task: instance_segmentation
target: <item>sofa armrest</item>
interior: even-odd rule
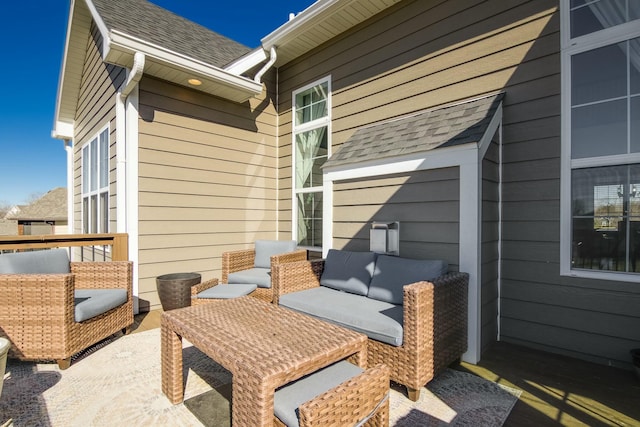
[[[64,327],[66,323],[74,322],[74,276],[70,274],[0,274],[0,327],[4,329],[7,335],[14,330],[48,328],[50,334]]]
[[[129,298],[132,296],[132,286],[133,276],[132,271],[133,263],[130,261],[107,261],[103,262],[70,262],[70,268],[71,272],[74,276],[76,289],[127,289]]]
[[[279,296],[289,293],[309,289],[320,286],[320,280],[324,267],[324,259],[319,260],[291,262],[278,264],[272,266],[271,277],[272,286],[274,297],[273,302],[277,305],[279,300]]]
[[[214,278],[207,281],[191,286],[191,297],[195,296],[199,293],[205,290],[215,286],[218,285],[219,282],[217,278]]]
[[[255,263],[255,249],[242,249],[244,250],[229,251],[222,253],[222,277],[221,279],[222,283],[228,283],[228,274],[235,272],[253,268]]]
[[[276,264],[292,262],[301,261],[307,261],[307,250],[303,249],[299,249],[294,251],[276,255],[270,256],[271,269]]]
[[[403,303],[404,315],[403,346],[417,349],[417,354],[430,356],[423,362],[427,364],[429,359],[433,360],[434,371],[438,372],[460,356],[466,351],[467,341],[467,291],[469,274],[460,272],[452,272],[441,276],[429,282],[424,281],[405,286]],[[430,343],[433,343],[433,348],[429,349]]]

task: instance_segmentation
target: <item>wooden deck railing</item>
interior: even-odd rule
[[[37,249],[59,248],[72,247],[94,248],[99,247],[110,247],[110,251],[109,258],[114,261],[125,261],[129,260],[128,253],[128,233],[108,233],[106,234],[71,234],[49,235],[0,236],[0,254],[4,251],[15,251]]]

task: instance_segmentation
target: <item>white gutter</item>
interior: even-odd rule
[[[134,314],[139,312],[138,291],[138,251],[137,202],[137,172],[138,126],[137,122],[138,114],[138,85],[144,73],[145,55],[141,52],[135,52],[134,57],[134,62],[125,82],[118,91],[116,98],[116,214],[116,227],[118,232],[129,234],[129,259],[134,262],[133,275]]]
[[[141,52],[136,52],[134,55],[134,62],[132,68],[129,73],[129,75],[124,87],[121,91],[120,95],[124,101],[141,79],[143,74],[145,62],[145,55]]]
[[[113,29],[109,34],[110,36],[110,50],[114,49],[124,52],[130,51],[143,52],[148,56],[155,58],[160,61],[169,66],[184,70],[189,73],[202,76],[209,79],[252,96],[262,92],[262,86],[247,78],[232,73],[226,70],[175,52],[163,47],[129,35]]]
[[[254,77],[254,82],[255,82],[259,84],[263,83],[261,81],[262,77],[271,66],[275,63],[277,59],[277,54],[275,45],[270,48],[270,58],[269,60]]]

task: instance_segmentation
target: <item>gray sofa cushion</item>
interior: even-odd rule
[[[282,254],[294,251],[297,246],[296,242],[293,240],[288,241],[270,240],[257,240],[255,243],[255,254],[254,267],[259,268],[271,268],[270,260],[271,256]]]
[[[429,281],[438,277],[446,273],[448,269],[448,262],[441,260],[420,260],[396,257],[385,255],[379,255],[376,262],[375,272],[370,285],[368,296],[370,298],[395,304],[403,304],[403,286],[421,281]]]
[[[271,281],[270,268],[254,268],[237,272],[229,273],[227,280],[229,284],[237,283],[238,284],[256,284],[262,288],[271,288]]]
[[[367,295],[374,270],[377,254],[370,252],[355,252],[330,249],[325,260],[323,273],[320,280],[320,284],[327,287],[365,296]]]
[[[341,361],[299,379],[276,390],[274,397],[274,413],[287,427],[299,426],[298,408],[306,402],[313,399],[323,393],[336,387],[342,383],[361,374],[363,369],[346,361]]]
[[[279,299],[280,305],[348,328],[364,334],[372,339],[396,346],[401,346],[403,341],[403,307],[363,296],[348,293],[321,286],[314,288],[282,295]]]
[[[49,250],[42,250],[26,252],[10,253],[0,255],[0,274],[66,274],[70,273],[69,257],[66,249],[53,249]]]
[[[79,289],[74,292],[75,312],[75,322],[81,322],[106,312],[127,302],[127,291],[124,289]]]

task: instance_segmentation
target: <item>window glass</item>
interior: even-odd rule
[[[298,228],[299,244],[304,246],[319,247],[322,245],[322,192],[314,192],[310,193],[298,193]]]
[[[328,83],[325,82],[302,92],[296,95],[296,106],[296,125],[298,125],[312,121],[327,116],[327,101]]]
[[[108,149],[109,151],[107,129],[100,134],[100,181],[99,185],[101,189],[108,184],[108,176],[109,170],[108,166],[109,156]]]
[[[640,96],[631,99],[630,105],[631,111],[630,117],[631,117],[630,129],[631,153],[640,153]]]
[[[327,126],[300,133],[296,135],[296,188],[316,187],[322,185],[322,174],[321,167],[325,162],[327,158]]]
[[[573,106],[579,105],[596,101],[607,100],[626,95],[627,91],[627,66],[626,43],[620,43],[607,46],[572,56],[571,90]]]
[[[89,169],[90,177],[89,176],[90,184],[90,191],[94,191],[97,190],[98,181],[97,177],[98,165],[98,152],[97,148],[98,142],[97,138],[91,141],[90,146],[90,165]]]
[[[579,169],[572,170],[572,269],[603,270],[621,272],[639,272],[640,244],[640,166],[636,165],[617,166]]]
[[[585,106],[572,109],[571,131],[572,135],[572,159],[584,158],[607,155],[623,154],[627,153],[627,105],[626,100],[613,101]]]
[[[293,130],[294,152],[294,181],[295,203],[294,208],[297,220],[296,233],[298,243],[302,246],[318,248],[322,245],[323,179],[322,174],[322,166],[328,158],[330,114],[329,108],[329,81],[325,80],[294,94],[294,117]]]
[[[585,35],[632,21],[640,18],[640,1],[636,0],[571,0],[570,4],[571,36],[573,38]]]

